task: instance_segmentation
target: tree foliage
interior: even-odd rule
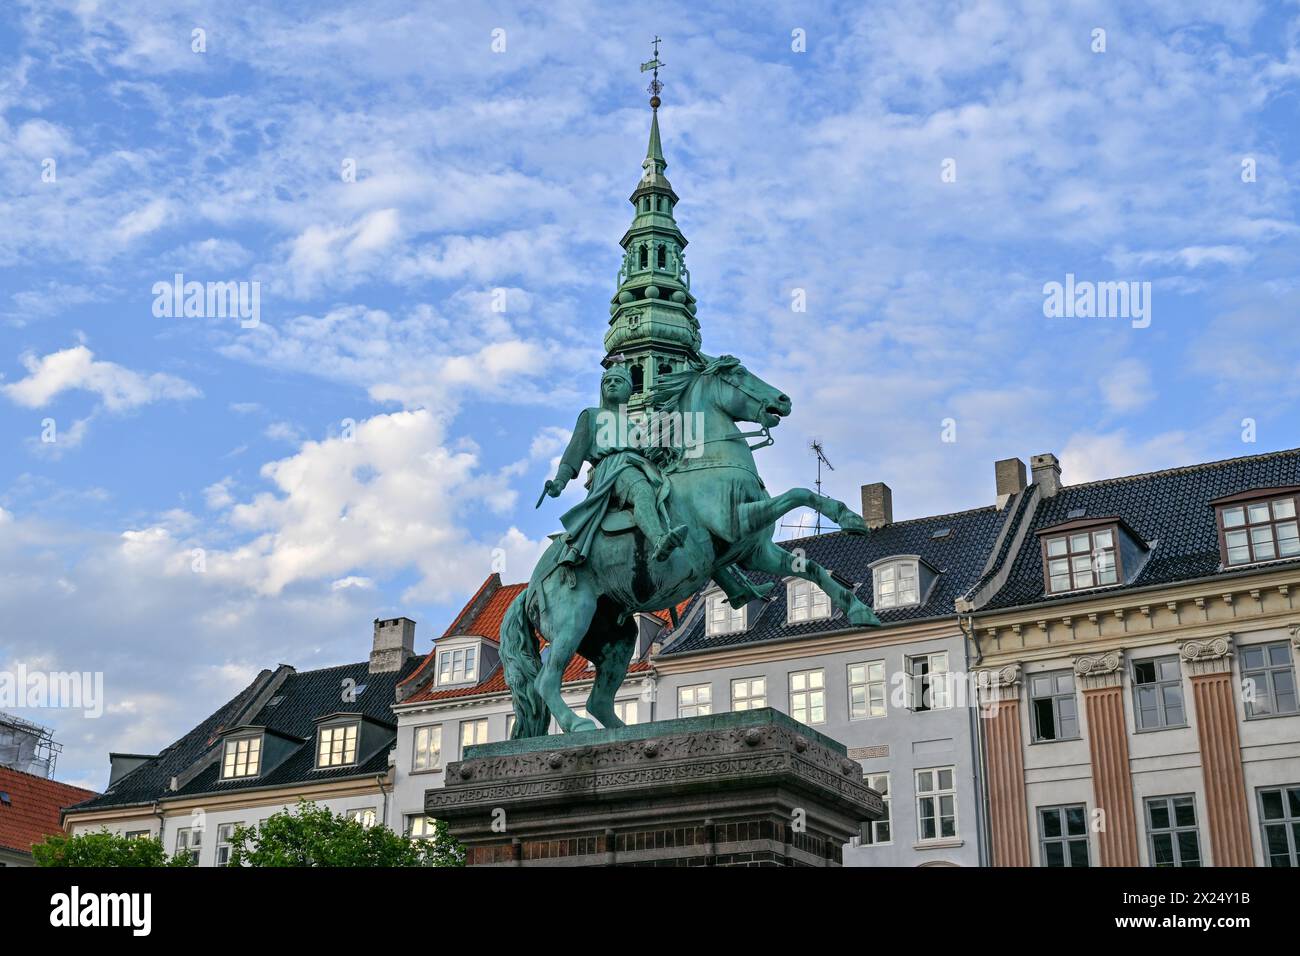
[[[301,799],[295,809],[278,812],[257,826],[238,826],[231,839],[230,866],[284,867],[307,866],[332,867],[363,867],[464,866],[464,848],[451,838],[444,823],[439,820],[430,839],[410,839],[379,824],[368,826]]]
[[[66,834],[53,834],[31,848],[38,867],[187,867],[195,865],[187,854],[181,854],[168,858],[159,839],[118,835],[104,829],[70,836]]]

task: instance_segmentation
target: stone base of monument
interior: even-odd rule
[[[448,766],[445,787],[426,791],[425,812],[448,823],[452,835],[466,846],[469,866],[601,865],[605,866],[837,866],[842,864],[842,846],[860,832],[861,823],[882,817],[881,797],[864,784],[861,767],[839,743],[770,708],[468,747],[464,760]]]

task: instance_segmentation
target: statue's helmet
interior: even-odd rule
[[[623,380],[630,389],[633,385],[632,378],[628,370],[621,364],[611,365],[603,374],[601,381],[602,386],[608,381],[615,378]]]

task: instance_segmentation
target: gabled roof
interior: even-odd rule
[[[289,668],[273,695],[249,714],[240,713],[251,700],[256,703],[257,689],[264,689],[265,671],[242,693],[149,762],[122,778],[106,793],[78,805],[76,810],[91,810],[207,794],[277,786],[284,786],[387,773],[388,746],[382,747],[360,765],[315,770],[316,721],[345,710],[391,728],[393,721],[391,709],[397,683],[419,666],[420,658],[412,656],[398,672],[370,674],[368,661],[302,672]],[[261,727],[281,737],[301,742],[286,759],[258,777],[219,781],[219,760],[211,759],[222,733],[240,726]],[[183,778],[204,760],[210,761],[175,791],[167,789],[172,777]],[[344,700],[345,685],[358,692],[354,700]]]
[[[1300,558],[1228,569],[1222,568],[1214,501],[1243,492],[1300,484],[1300,448],[1061,487],[1055,496],[1042,500],[1031,518],[1025,543],[1014,557],[1006,583],[978,610],[987,611],[1011,608],[1047,600],[1038,532],[1076,520],[1113,516],[1128,526],[1152,550],[1133,580],[1106,587],[1071,593],[1084,597],[1181,582],[1249,569],[1266,569],[1300,563]],[[1072,595],[1050,595],[1055,601]]]
[[[93,791],[69,785],[7,767],[0,767],[0,803],[0,848],[29,854],[33,844],[43,841],[48,835],[62,833],[60,814],[62,808],[81,802],[95,795]]]
[[[502,584],[498,574],[492,573],[450,625],[442,638],[472,634],[500,643],[500,628],[506,610],[516,597],[527,588],[527,584]],[[499,663],[476,684],[438,690],[433,681],[438,644],[436,643],[426,658],[404,683],[408,685],[426,684],[398,703],[404,704],[509,693],[503,669]],[[593,676],[585,658],[575,655],[566,668],[563,680],[565,684],[591,680]],[[643,661],[634,661],[629,668],[628,674],[648,671],[649,665]],[[665,622],[670,622],[669,611],[663,610],[653,614]],[[690,602],[682,602],[676,610],[680,614]]]
[[[833,571],[856,586],[856,595],[867,604],[873,604],[871,564],[891,556],[916,555],[940,573],[921,604],[898,609],[877,609],[877,615],[886,627],[907,622],[955,615],[955,601],[981,576],[988,553],[992,551],[1007,513],[989,506],[968,511],[890,523],[863,536],[836,532],[778,543],[785,550],[803,549],[807,558]],[[787,594],[779,579],[770,574],[746,573],[755,582],[777,581],[768,604],[751,604],[751,626],[743,632],[712,636],[705,634],[705,615],[695,611],[709,587],[694,598],[683,623],[659,656],[666,657],[753,643],[800,639],[850,627],[841,611],[835,610],[830,619],[787,624]]]

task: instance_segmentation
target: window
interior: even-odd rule
[[[1089,861],[1085,804],[1039,808],[1040,863],[1045,867],[1088,867]]]
[[[614,704],[614,713],[626,725],[633,725],[639,722],[639,711],[638,700],[632,700],[616,701]]]
[[[828,618],[832,615],[829,597],[820,587],[809,581],[795,580],[787,584],[787,623],[795,623]]]
[[[899,560],[883,564],[873,569],[874,580],[873,585],[874,608],[879,609],[902,607],[918,604],[920,599],[919,587],[918,564],[916,560]]]
[[[1243,692],[1247,718],[1298,713],[1295,677],[1289,644],[1285,641],[1269,644],[1240,647]]]
[[[358,823],[367,828],[374,826],[377,818],[375,809],[372,806],[367,808],[361,808],[348,811],[347,817],[350,821]]]
[[[436,822],[434,818],[425,814],[407,815],[406,834],[409,838],[417,840],[427,840],[434,839]]]
[[[1300,554],[1300,527],[1297,523],[1296,496],[1287,496],[1268,500],[1225,506],[1219,509],[1220,528],[1222,537],[1222,551],[1226,565],[1233,566],[1296,556]]]
[[[707,607],[706,633],[711,636],[745,631],[745,608],[732,608],[722,591],[709,595]]]
[[[489,742],[488,721],[485,717],[484,719],[461,721],[461,738],[462,756],[464,753],[464,749],[474,745],[485,744]]]
[[[198,865],[202,842],[202,829],[197,827],[178,828],[176,847],[177,855],[188,855],[195,865]]]
[[[132,831],[126,831],[124,835],[126,839],[144,839],[151,838],[152,835],[150,830],[136,830]]]
[[[216,860],[216,866],[225,866],[229,864],[232,842],[235,828],[242,825],[242,822],[221,824],[217,826]]]
[[[907,658],[909,677],[910,708],[914,711],[926,711],[951,708],[951,678],[948,672],[948,656],[946,651]]]
[[[1264,848],[1270,867],[1300,867],[1300,785],[1289,785],[1284,787],[1264,789],[1259,791],[1261,821]]]
[[[477,672],[476,650],[474,646],[443,651],[439,656],[439,684],[447,684],[469,682],[475,681]]]
[[[1155,867],[1201,867],[1194,797],[1190,795],[1177,796],[1148,798],[1145,802],[1147,816],[1148,844],[1151,865]]]
[[[915,773],[918,829],[918,837],[921,841],[956,838],[958,833],[955,797],[955,767],[919,769]]]
[[[1031,678],[1031,716],[1035,741],[1047,741],[1076,739],[1080,736],[1073,674],[1069,670],[1035,675]]]
[[[1114,526],[1092,530],[1082,530],[1068,534],[1045,538],[1043,544],[1048,580],[1048,592],[1054,593],[1114,584],[1118,581],[1116,534]]]
[[[664,245],[660,244],[657,247],[656,263],[658,269],[666,269],[666,250]]]
[[[1133,674],[1137,723],[1140,730],[1158,729],[1185,726],[1181,669],[1177,655],[1139,661],[1135,661]]]
[[[516,717],[514,713],[511,713],[506,715],[506,739],[513,739],[515,724],[516,726]]]
[[[644,244],[639,247],[639,267],[645,270],[648,266],[648,247]]]
[[[825,700],[824,671],[820,669],[794,672],[789,675],[790,699],[790,715],[797,721],[811,725],[825,723]]]
[[[849,696],[849,719],[859,719],[881,717],[886,715],[886,706],[884,661],[848,665]]]
[[[731,685],[732,711],[744,711],[767,707],[765,677],[732,680]]]
[[[354,764],[357,757],[357,745],[358,723],[320,728],[317,767],[321,768]]]
[[[413,728],[414,744],[412,770],[416,772],[436,770],[440,767],[442,725],[430,725]]]
[[[866,774],[864,783],[881,795],[884,809],[883,816],[878,820],[868,822],[862,826],[862,844],[867,845],[886,845],[892,843],[891,816],[890,773]]]
[[[257,776],[259,772],[262,738],[258,736],[227,740],[224,745],[221,779],[232,779]]]
[[[711,685],[706,684],[680,687],[678,691],[678,717],[702,716],[711,714]]]

